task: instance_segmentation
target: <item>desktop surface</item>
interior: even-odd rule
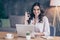
[[[13,39],[8,39],[8,40],[26,40],[26,38],[23,37],[19,37],[17,36],[17,33],[12,33],[12,34],[14,34],[14,38]],[[7,40],[7,39],[4,38],[6,34],[9,33],[9,32],[0,32],[0,40]],[[31,39],[31,40],[47,40],[48,39],[42,38],[42,37],[36,37],[37,38]],[[60,37],[59,36],[55,36],[55,37],[54,36],[52,40],[60,40]],[[11,33],[11,32],[10,32]]]

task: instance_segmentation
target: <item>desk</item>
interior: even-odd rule
[[[0,32],[0,40],[26,40],[26,38],[20,37],[18,37],[16,33],[11,33],[14,34],[14,38],[12,39],[6,39],[4,38],[7,33],[10,33],[8,32]],[[40,37],[39,37],[38,38],[30,39],[33,40],[48,40]],[[53,40],[60,40],[60,37],[56,36],[58,37],[53,37]]]

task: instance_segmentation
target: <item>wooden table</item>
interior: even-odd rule
[[[26,38],[23,38],[23,37],[18,37],[16,33],[12,33],[12,34],[14,34],[14,38],[13,39],[5,39],[5,36],[6,34],[9,33],[9,32],[0,32],[0,40],[26,40]],[[37,38],[31,39],[31,40],[47,40],[47,39],[41,37],[36,37]],[[60,37],[57,36],[54,37],[54,36],[52,40],[60,40]],[[11,33],[11,32],[10,32]]]

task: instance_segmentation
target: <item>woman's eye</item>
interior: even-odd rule
[[[34,8],[33,10],[35,10]]]
[[[39,10],[41,9],[36,9]]]
[[[32,9],[35,10],[41,10],[39,9]]]

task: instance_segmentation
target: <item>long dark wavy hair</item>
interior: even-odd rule
[[[33,12],[33,8],[36,6],[39,6],[41,12],[38,16],[39,22],[41,22],[44,15],[44,10],[42,6],[41,7],[40,3],[37,2],[32,5],[30,17],[28,21],[28,23],[29,25],[31,21],[34,17],[35,19],[35,16]]]

